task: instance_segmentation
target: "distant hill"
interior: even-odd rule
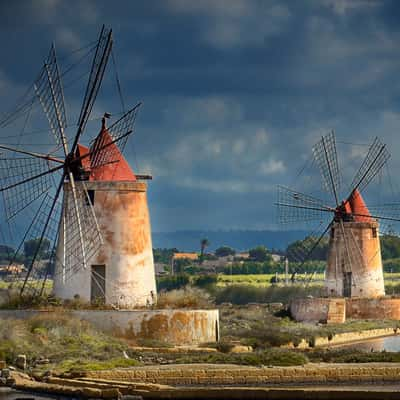
[[[231,247],[239,251],[246,250],[254,247],[258,245],[264,245],[269,249],[273,248],[282,250],[286,249],[287,245],[296,240],[306,237],[308,232],[291,230],[293,231],[251,230],[233,230],[231,231],[187,231],[165,232],[153,232],[152,238],[154,248],[176,248],[182,251],[199,251],[201,238],[207,238],[211,244],[207,249],[212,251],[221,246],[226,245]]]

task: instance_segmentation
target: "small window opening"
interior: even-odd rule
[[[330,233],[332,234],[330,235],[333,240],[334,236],[334,228],[332,228]]]
[[[377,237],[377,229],[376,228],[372,228],[372,237],[375,238]]]
[[[88,195],[86,199],[86,205],[90,205],[88,204],[94,205],[94,203],[95,191],[91,189],[87,191]],[[89,202],[90,200],[90,204]]]

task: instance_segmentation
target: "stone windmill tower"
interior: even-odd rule
[[[156,293],[149,214],[146,197],[146,185],[142,180],[152,177],[135,174],[121,153],[132,131],[140,102],[110,126],[106,128],[106,118],[103,118],[101,130],[89,147],[82,146],[81,141],[103,79],[113,42],[111,30],[103,26],[97,44],[89,49],[86,55],[94,54],[88,81],[77,125],[70,123],[71,128],[77,126],[75,133],[69,139],[66,134],[67,122],[61,77],[72,71],[75,63],[60,74],[54,45],[37,79],[33,84],[20,105],[1,122],[1,126],[22,116],[30,115],[29,106],[39,102],[49,122],[53,138],[52,150],[39,153],[3,145],[0,148],[12,155],[0,157],[0,190],[3,194],[5,210],[9,221],[17,215],[28,224],[15,253],[15,258],[28,240],[36,246],[32,256],[28,261],[26,272],[22,275],[21,296],[29,289],[35,294],[43,292],[46,280],[53,270],[54,292],[59,298],[70,299],[77,295],[82,299],[102,302],[122,307],[133,307],[153,304],[156,300]]]
[[[308,259],[325,235],[329,233],[329,245],[325,284],[326,295],[334,297],[364,297],[373,298],[385,295],[379,235],[379,220],[400,221],[386,212],[382,215],[371,214],[362,198],[361,193],[384,166],[390,156],[386,146],[376,138],[372,144],[361,166],[355,176],[350,186],[350,193],[343,201],[339,202],[339,193],[341,181],[337,157],[335,136],[333,132],[321,138],[313,148],[314,161],[318,166],[321,174],[324,189],[334,197],[335,205],[331,206],[322,200],[285,187],[279,186],[277,203],[280,221],[286,223],[305,221],[323,221],[328,215],[329,221],[325,229],[306,252],[303,263]]]
[[[102,243],[99,250],[87,260],[84,268],[75,269],[76,258],[68,245],[69,237],[75,235],[66,225],[73,221],[73,195],[71,182],[64,182],[64,202],[62,220],[57,248],[54,279],[54,292],[57,297],[71,299],[77,295],[82,299],[114,305],[125,308],[150,305],[156,301],[156,289],[149,214],[146,195],[146,183],[138,180],[149,177],[135,175],[116,144],[114,143],[103,118],[101,130],[91,149],[78,144],[76,157],[79,161],[75,166],[75,186],[88,193],[88,198],[79,200],[85,202],[85,207],[92,206],[102,239]],[[96,148],[104,148],[100,152],[96,152]],[[93,238],[84,236],[85,241]],[[85,247],[90,248],[91,244],[87,243]]]

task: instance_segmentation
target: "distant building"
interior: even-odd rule
[[[197,253],[191,253],[187,252],[189,253],[174,253],[172,258],[173,260],[182,259],[187,259],[191,260],[196,261],[200,258],[199,257]]]
[[[8,265],[0,265],[0,275],[4,276],[5,275],[16,275],[21,273],[25,271],[25,266],[22,264],[10,264],[12,265],[6,264]]]
[[[235,258],[242,259],[249,259],[250,257],[249,252],[242,252],[240,253],[236,253]]]
[[[275,262],[279,262],[285,257],[280,256],[282,255],[276,254],[271,254],[272,260]]]
[[[163,276],[168,274],[168,271],[165,269],[166,265],[162,263],[154,263],[155,272],[156,276]]]

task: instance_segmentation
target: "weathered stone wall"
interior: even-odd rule
[[[156,300],[156,287],[152,248],[150,220],[146,194],[146,184],[142,182],[115,182],[89,181],[85,183],[87,190],[94,190],[94,208],[104,242],[98,254],[87,262],[87,268],[73,268],[69,265],[65,265],[63,234],[62,225],[57,250],[56,269],[54,279],[54,294],[66,300],[78,295],[89,302],[91,295],[91,265],[105,265],[106,275],[105,279],[106,283],[105,292],[106,304],[113,304],[121,308],[132,308],[153,304]],[[71,197],[70,185],[65,183],[65,195]],[[76,182],[77,188],[83,182]]]
[[[363,297],[370,298],[384,296],[384,284],[380,245],[379,234],[379,226],[377,222],[343,222],[343,227],[346,237],[346,242],[344,238],[341,225],[338,223],[334,223],[331,229],[325,285],[328,296],[332,296],[336,297],[340,296]],[[345,293],[345,272],[351,272],[351,293]]]
[[[206,310],[166,309],[164,310],[124,310],[120,311],[86,310],[76,310],[68,311],[70,315],[92,323],[98,329],[118,337],[122,337],[133,340],[138,339],[152,339],[163,342],[178,345],[197,344],[207,342],[216,342],[219,338],[219,310]],[[52,313],[52,311],[24,310],[0,310],[0,319],[9,318],[27,318],[39,314]]]
[[[125,369],[102,371],[91,371],[86,373],[87,377],[92,378],[107,379],[121,381],[154,383],[172,385],[271,385],[278,384],[342,383],[391,382],[398,382],[400,363],[369,363],[367,364],[308,364],[304,366],[263,368],[245,366],[227,365],[197,364],[139,367]]]
[[[383,297],[379,298],[331,298],[317,298],[295,299],[290,304],[290,311],[293,318],[297,321],[318,321],[330,323],[342,323],[347,319],[377,319],[400,320],[400,298]]]
[[[306,298],[304,299],[295,299],[290,304],[290,313],[295,320],[300,322],[305,321],[314,321],[330,323],[343,323],[345,320],[345,302],[344,298]]]
[[[374,299],[360,298],[354,298],[346,299],[346,318],[355,319],[385,319],[400,320],[400,298],[383,297],[383,298]]]

